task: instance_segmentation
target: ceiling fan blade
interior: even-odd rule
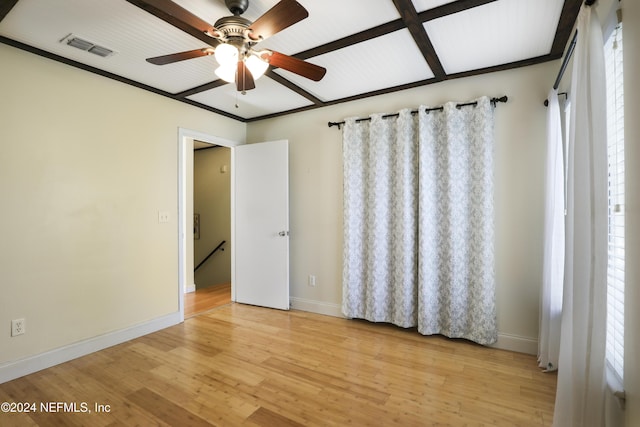
[[[208,42],[207,39],[214,40],[213,36],[217,36],[219,33],[213,26],[177,4],[169,0],[126,0],[129,2],[145,10],[155,16],[180,29],[200,39]],[[207,37],[203,37],[203,34],[207,34]]]
[[[238,91],[243,92],[247,90],[255,89],[255,84],[254,79],[249,69],[245,65],[244,61],[238,61],[238,66],[236,76],[236,86]]]
[[[204,49],[199,49],[182,52],[160,56],[151,58],[147,58],[146,61],[155,65],[164,65],[181,61],[204,56],[211,55],[215,52],[213,48],[202,48]]]
[[[294,24],[308,17],[308,13],[306,9],[295,0],[282,0],[256,20],[249,28],[250,29],[249,36],[254,40],[265,39]]]
[[[263,53],[262,58],[268,61],[270,65],[287,70],[294,73],[315,81],[320,81],[326,73],[326,68],[313,64],[297,58],[274,51],[272,51],[271,55]]]

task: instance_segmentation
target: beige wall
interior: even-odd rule
[[[227,242],[223,247],[225,251],[218,251],[207,260],[198,270],[195,274],[195,282],[197,290],[209,286],[231,282],[231,156],[231,149],[224,147],[217,147],[194,151],[194,212],[200,214],[200,239],[194,241],[194,258],[196,266],[209,255],[214,248],[223,240]],[[226,167],[226,171],[222,172],[221,167]]]
[[[121,330],[178,311],[178,128],[182,127],[238,141],[244,140],[246,126],[242,123],[0,44],[0,62],[2,66],[0,113],[0,192],[2,196],[0,262],[0,326],[0,365],[114,331]],[[8,332],[11,319],[25,318],[27,334],[11,338]],[[169,211],[170,221],[164,224],[158,223],[158,211]]]
[[[498,322],[502,341],[513,339],[529,349],[536,350],[541,273],[545,131],[545,109],[543,102],[560,64],[556,61],[540,65],[447,82],[249,124],[247,134],[247,142],[288,138],[290,143],[291,292],[294,306],[327,308],[338,310],[341,303],[342,201],[341,131],[327,126],[327,121],[337,121],[349,116],[363,117],[376,112],[394,112],[400,109],[424,104],[434,106],[450,100],[466,101],[482,95],[496,96],[509,95],[509,103],[497,105],[495,122],[496,150],[497,278]],[[317,276],[317,287],[308,287],[307,280],[309,273]]]

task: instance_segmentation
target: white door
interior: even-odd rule
[[[235,254],[233,286],[236,302],[286,310],[289,310],[289,244],[288,211],[289,207],[288,194],[288,140],[235,146],[233,150],[233,186],[232,193],[234,208],[234,233],[233,248]]]

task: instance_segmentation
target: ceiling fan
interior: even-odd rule
[[[156,65],[163,65],[194,58],[210,55],[214,55],[220,66],[214,71],[219,78],[231,83],[235,82],[238,91],[243,92],[255,88],[255,80],[264,74],[269,66],[281,68],[315,81],[322,80],[327,69],[297,58],[268,49],[256,50],[256,44],[309,16],[307,10],[295,0],[282,0],[253,22],[240,16],[248,8],[249,0],[225,0],[225,4],[233,15],[221,18],[212,26],[185,9],[169,0],[147,0],[146,3],[194,28],[210,37],[209,47],[150,58],[146,61]]]

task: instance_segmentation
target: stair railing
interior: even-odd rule
[[[223,240],[216,246],[210,254],[195,267],[194,272],[198,270],[213,254],[219,250],[224,252],[224,248],[222,247],[226,242],[227,241]]]

